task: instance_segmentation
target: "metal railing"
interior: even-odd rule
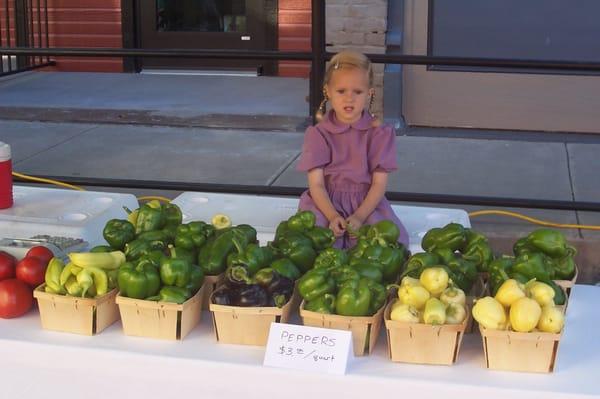
[[[44,56],[35,54],[27,56],[16,55],[3,52],[2,48],[9,48],[13,46],[38,49],[49,48],[48,11],[47,0],[7,0],[0,4],[0,46],[0,76],[22,72],[55,64],[50,59],[49,55]]]
[[[312,52],[306,52],[218,50],[196,49],[171,49],[151,50],[131,48],[34,48],[30,46],[0,47],[0,53],[20,57],[38,56],[47,60],[50,56],[93,57],[159,57],[221,59],[288,60],[311,61],[310,87],[310,110],[312,118],[322,98],[322,82],[326,63],[334,54],[326,51],[325,32],[325,0],[312,0]],[[375,63],[423,65],[493,67],[552,70],[583,71],[600,71],[600,63],[586,62],[544,61],[521,59],[509,59],[471,58],[384,54],[365,54]],[[298,195],[305,189],[301,187],[252,186],[179,182],[149,181],[102,178],[75,178],[71,176],[43,176],[43,177],[81,185],[101,187],[124,187],[138,189],[151,189],[185,191],[204,191],[253,194],[288,195]],[[389,192],[385,195],[391,200],[396,201],[491,206],[600,212],[600,202],[563,201],[498,197],[464,196],[440,194]]]

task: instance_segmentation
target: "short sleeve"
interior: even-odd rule
[[[395,140],[395,131],[390,125],[385,125],[374,129],[371,133],[372,134],[368,150],[368,160],[369,174],[378,171],[390,172],[397,169],[396,149]]]
[[[312,169],[324,166],[331,162],[331,152],[327,142],[320,131],[312,125],[307,130],[305,134],[300,160],[296,168],[299,171],[308,171]]]

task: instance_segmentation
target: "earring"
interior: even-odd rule
[[[373,94],[370,96],[370,100],[368,108],[368,112],[370,115],[370,116],[374,118],[376,116],[374,112],[372,111],[373,103],[374,105],[375,94]]]

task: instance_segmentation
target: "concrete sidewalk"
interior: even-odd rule
[[[12,144],[14,171],[34,175],[50,175],[252,185],[306,187],[306,176],[295,170],[303,139],[302,129],[273,130],[254,126],[250,129],[241,129],[238,122],[250,125],[259,111],[259,99],[251,107],[246,105],[258,85],[237,96],[234,104],[226,105],[233,98],[223,91],[206,89],[215,98],[182,97],[188,103],[179,109],[167,100],[140,102],[140,96],[155,96],[145,91],[127,98],[127,93],[136,90],[126,84],[131,75],[117,74],[105,94],[90,94],[85,89],[109,84],[111,80],[102,74],[101,84],[93,79],[87,85],[79,74],[53,103],[50,97],[58,82],[69,81],[67,74],[53,77],[49,83],[40,72],[0,83],[0,140]],[[560,200],[597,201],[600,196],[600,137],[587,136],[579,142],[574,135],[528,135],[521,132],[471,131],[453,134],[437,129],[411,128],[400,131],[397,140],[399,170],[390,176],[388,191]],[[102,108],[126,112],[146,107],[146,111],[178,114],[184,121],[188,112],[196,112],[192,117],[204,118],[196,102],[207,102],[205,110],[227,122],[227,115],[237,115],[233,128],[161,126],[139,120],[132,123],[74,123],[68,119],[56,122],[27,120],[23,113],[10,117],[25,106],[32,110],[30,116],[41,115],[40,109],[55,111],[88,107],[90,119]],[[472,220],[473,226],[490,236],[499,250],[508,252],[513,241],[536,227],[532,224],[501,216],[484,216]],[[563,230],[567,236],[578,244],[581,264],[588,266],[581,274],[582,281],[593,282],[600,280],[600,233],[587,230]],[[530,216],[555,222],[600,225],[600,213],[514,209]],[[304,100],[300,86],[283,93],[296,99],[281,99],[281,108],[272,103],[267,104],[273,112],[290,118],[305,119],[308,110],[297,111]],[[288,85],[281,81],[269,86],[262,82],[264,99]],[[174,97],[186,81],[182,80],[162,92]],[[139,195],[162,194],[172,198],[180,193],[128,190]],[[471,211],[481,208],[471,206],[454,206]],[[106,191],[129,191],[107,188]],[[420,204],[446,207],[441,204]]]

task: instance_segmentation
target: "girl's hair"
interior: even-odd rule
[[[371,61],[363,54],[358,52],[348,50],[344,50],[333,56],[327,66],[324,77],[323,86],[323,90],[325,93],[325,86],[330,82],[333,72],[340,69],[348,69],[357,68],[366,72],[368,76],[368,82],[369,88],[373,88],[373,70]],[[326,108],[327,97],[325,96],[317,111],[316,116],[317,121],[321,121],[324,116]]]

